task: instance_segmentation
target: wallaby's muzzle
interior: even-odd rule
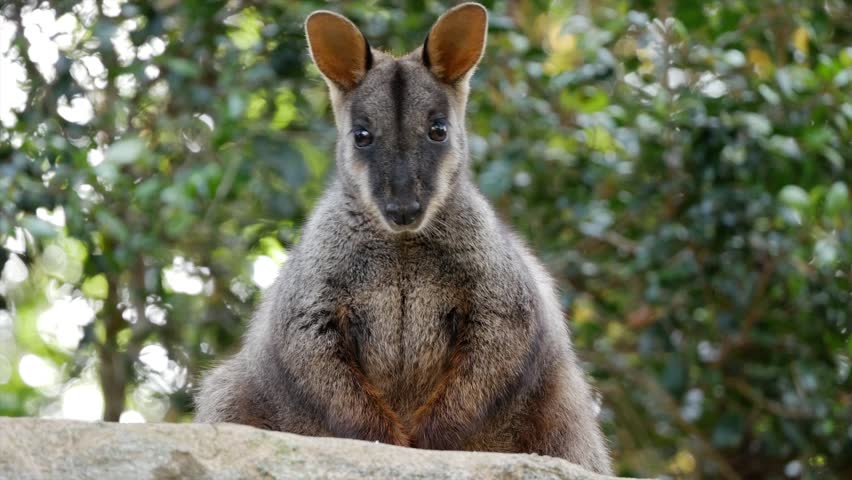
[[[416,200],[411,200],[407,201],[390,201],[385,207],[385,214],[388,220],[396,227],[411,227],[416,225],[420,220],[422,211],[421,204]]]
[[[428,192],[419,191],[415,186],[417,173],[413,171],[417,168],[405,160],[394,159],[394,166],[390,169],[391,174],[387,181],[389,185],[385,192],[389,194],[383,200],[384,205],[382,209],[386,220],[394,230],[404,230],[415,229],[419,226],[424,208],[422,202],[429,199],[419,194],[425,194],[428,198]]]

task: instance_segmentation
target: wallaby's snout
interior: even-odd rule
[[[403,227],[412,226],[419,218],[422,212],[421,204],[416,200],[403,200],[398,202],[394,201],[389,202],[385,208],[385,212],[388,218],[397,226]]]
[[[393,232],[416,231],[426,226],[456,187],[457,180],[467,163],[467,145],[464,118],[469,79],[484,50],[487,33],[487,12],[481,5],[469,3],[454,7],[439,18],[430,31],[423,46],[402,57],[396,57],[371,47],[356,26],[343,16],[327,11],[317,11],[306,20],[306,31],[312,59],[328,83],[339,134],[337,161],[341,179],[384,226]]]
[[[416,226],[420,219],[423,210],[420,200],[415,192],[414,183],[411,179],[406,176],[401,176],[401,178],[393,178],[391,182],[391,194],[384,206],[384,213],[388,221],[395,227],[409,227]]]
[[[403,160],[393,160],[394,168],[392,168],[386,191],[389,195],[384,199],[380,199],[378,203],[383,203],[382,212],[393,230],[406,229],[416,229],[420,222],[423,211],[422,205],[424,201],[429,201],[422,194],[418,194],[416,186],[417,182],[413,174],[413,169]]]

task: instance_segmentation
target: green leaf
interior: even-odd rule
[[[106,299],[108,295],[108,286],[106,278],[102,273],[86,279],[83,283],[81,287],[82,292],[89,298],[94,299]]]
[[[128,233],[124,223],[111,212],[104,209],[99,209],[95,214],[95,218],[96,218],[101,231],[106,234],[105,236],[114,238],[120,242],[126,241]]]
[[[140,139],[132,137],[128,138],[122,138],[111,145],[106,152],[105,157],[106,162],[122,165],[132,163],[139,159],[145,151],[145,143]]]
[[[34,216],[28,215],[21,218],[20,225],[36,238],[45,239],[54,237],[57,233],[57,227],[50,223],[42,220]]]
[[[282,178],[294,187],[298,187],[304,184],[308,176],[308,170],[302,155],[300,151],[289,144],[284,144],[281,148],[277,164]]]
[[[788,185],[783,187],[779,193],[779,198],[781,202],[788,206],[801,210],[806,208],[809,203],[809,197],[806,191],[797,185]]]
[[[489,164],[488,168],[480,175],[479,180],[480,187],[485,195],[494,198],[508,191],[512,182],[511,167],[506,161],[496,161]]]
[[[720,448],[733,448],[738,446],[741,442],[743,431],[743,420],[741,416],[735,413],[724,413],[716,422],[712,435],[712,440],[714,445]]]
[[[831,186],[825,197],[825,210],[828,215],[839,215],[844,212],[849,210],[850,202],[848,187],[844,182],[838,181]]]
[[[171,57],[167,61],[167,66],[171,71],[180,76],[192,78],[196,78],[200,74],[197,64],[184,58]]]

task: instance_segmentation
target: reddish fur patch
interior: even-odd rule
[[[451,447],[460,448],[462,445],[448,445],[452,432],[447,430],[446,426],[453,425],[466,425],[470,423],[470,419],[461,418],[469,408],[463,408],[452,411],[441,406],[451,385],[458,377],[465,357],[463,350],[464,340],[464,325],[458,325],[459,331],[457,333],[456,344],[448,360],[446,369],[439,379],[435,387],[424,404],[414,412],[414,432],[412,436],[417,448],[444,448]],[[466,318],[467,308],[461,310],[464,314]]]
[[[398,416],[387,404],[383,399],[381,394],[368,380],[360,370],[352,365],[349,365],[350,370],[363,390],[371,405],[375,406],[377,412],[374,421],[380,425],[376,433],[379,435],[387,434],[386,442],[392,444],[402,446],[410,446],[411,442],[409,436],[404,432],[401,421]]]

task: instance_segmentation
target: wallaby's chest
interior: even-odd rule
[[[467,304],[471,301],[472,284],[467,274],[460,271],[459,264],[452,254],[430,249],[414,249],[391,255],[362,258],[348,293],[341,300],[351,315],[348,327],[355,355],[364,373],[403,416],[411,413],[420,405],[444,372],[454,345],[455,335]]]

